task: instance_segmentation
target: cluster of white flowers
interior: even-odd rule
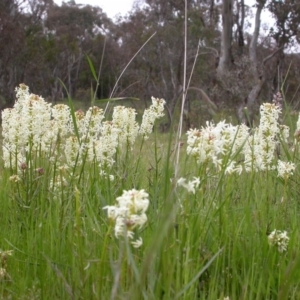
[[[92,106],[94,107],[90,107],[84,117],[84,112],[80,110],[77,114],[77,119],[81,118],[83,125],[79,124],[78,128],[82,137],[82,138],[97,139],[101,129],[101,123],[104,118],[104,115],[103,110],[96,106]]]
[[[281,113],[281,107],[274,104],[268,103],[263,103],[260,108],[261,117],[259,126],[255,128],[253,134],[250,134],[250,129],[245,125],[234,126],[223,121],[216,124],[207,122],[206,127],[202,127],[201,130],[195,129],[190,129],[187,133],[187,154],[196,158],[198,164],[202,164],[210,162],[218,169],[224,169],[226,174],[236,173],[241,174],[244,169],[247,172],[254,171],[277,170],[279,177],[287,178],[292,175],[295,168],[293,163],[279,161],[277,166],[276,164],[275,155],[281,141],[287,142],[289,135],[289,127],[284,125],[280,125],[278,121]],[[300,117],[298,122],[300,133]]]
[[[278,173],[278,177],[280,177],[284,179],[288,179],[291,175],[292,176],[296,167],[296,165],[295,164],[291,162],[287,162],[279,160],[278,159],[278,164],[277,169]]]
[[[5,280],[11,279],[7,271],[8,259],[9,256],[12,256],[13,252],[12,250],[8,250],[4,251],[0,249],[0,281]]]
[[[136,113],[135,109],[122,106],[116,106],[114,109],[112,118],[112,122],[115,128],[119,129],[119,142],[122,144],[127,143],[132,146],[134,143],[138,134],[139,126],[137,122],[136,121]]]
[[[190,129],[187,133],[188,137],[187,142],[187,154],[194,156],[199,164],[211,162],[219,169],[225,166],[227,173],[237,172],[240,173],[240,168],[233,159],[240,150],[247,139],[249,134],[249,128],[243,124],[239,126],[234,126],[230,124],[227,124],[223,121],[216,124],[207,122],[206,127],[202,127],[202,130],[194,129]]]
[[[196,188],[198,188],[200,184],[200,179],[196,177],[193,177],[195,178],[191,181],[189,181],[187,182],[185,178],[179,178],[177,182],[177,185],[185,188],[187,191],[192,193],[195,194],[196,190]]]
[[[19,175],[13,175],[9,177],[9,180],[12,182],[16,183],[21,181],[21,179]]]
[[[254,133],[249,139],[244,150],[245,156],[245,167],[247,172],[252,170],[259,171],[259,170],[263,171],[272,169],[276,169],[273,163],[276,148],[279,143],[280,130],[280,126],[278,121],[281,111],[280,107],[270,103],[263,103],[260,108],[260,115],[261,115],[259,127],[255,131]]]
[[[114,126],[112,122],[108,121],[102,123],[101,134],[99,138],[95,143],[95,150],[96,158],[99,163],[100,167],[103,165],[106,165],[111,166],[114,162],[114,156],[117,150],[118,144],[118,138],[119,130],[115,127]]]
[[[164,110],[165,100],[152,97],[152,104],[149,108],[145,110],[143,116],[142,123],[139,130],[140,134],[144,136],[146,140],[148,137],[152,132],[155,121],[157,119],[165,115],[163,113]]]
[[[84,161],[96,163],[102,168],[104,166],[111,166],[114,162],[114,156],[118,149],[125,145],[133,146],[138,134],[145,135],[149,134],[156,119],[163,116],[163,112],[165,100],[152,98],[152,104],[148,110],[145,110],[141,127],[136,121],[136,112],[134,109],[121,106],[114,107],[112,121],[103,122],[104,116],[103,110],[96,106],[90,107],[85,114],[81,109],[75,113],[76,127],[72,118],[70,109],[67,105],[61,104],[53,106],[45,101],[42,97],[29,93],[29,87],[22,83],[16,90],[17,100],[12,109],[6,109],[2,111],[3,156],[5,167],[11,167],[17,170],[19,165],[23,163],[30,165],[30,161],[41,155],[54,158],[59,152],[61,160],[66,160],[69,166],[79,165]],[[64,155],[61,155],[61,149]]]
[[[286,231],[282,231],[278,230],[275,229],[275,230],[271,232],[268,236],[268,241],[271,246],[273,246],[277,247],[279,252],[281,253],[286,251],[288,246],[289,238]]]
[[[39,154],[36,152],[44,151],[48,148],[47,133],[51,123],[51,108],[50,104],[46,103],[43,98],[33,94],[29,94],[28,87],[22,83],[16,91],[17,91],[18,100],[12,109],[6,109],[2,111],[2,124],[3,146],[3,156],[5,167],[16,166],[26,161],[26,154],[29,150],[33,156]]]
[[[49,130],[49,134],[52,135],[52,139],[55,141],[59,135],[60,138],[63,139],[72,131],[71,124],[71,113],[70,109],[67,105],[63,104],[58,104],[52,107],[52,113],[51,130]]]
[[[142,228],[147,221],[146,211],[147,211],[149,204],[148,194],[143,189],[138,191],[138,190],[133,189],[128,191],[123,191],[123,195],[116,199],[118,204],[114,206],[105,206],[103,209],[107,210],[108,218],[112,220],[115,224],[115,236],[118,238],[126,236],[131,240],[135,237],[134,231],[137,227]],[[130,242],[136,248],[140,247],[143,243],[142,238]]]
[[[81,158],[82,156],[80,152],[81,146],[80,148],[80,143],[78,139],[75,135],[73,135],[65,139],[64,147],[64,151],[67,162],[68,165],[73,167],[76,164],[81,166],[82,160]]]

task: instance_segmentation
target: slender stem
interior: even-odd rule
[[[102,280],[99,281],[100,291],[101,294],[102,292],[102,287],[103,281],[102,279],[104,278],[103,275],[103,271],[105,263],[106,256],[108,252],[107,249],[108,240],[110,236],[112,228],[112,225],[110,224],[106,233],[104,240],[103,245],[100,262],[100,268],[99,266],[100,272],[100,277],[98,277]]]
[[[181,109],[179,125],[177,140],[176,144],[177,148],[177,155],[175,169],[175,179],[178,173],[179,164],[180,150],[179,143],[182,133],[183,118],[185,101],[186,99],[186,78],[187,58],[187,0],[185,0],[185,13],[184,32],[184,62],[183,81],[183,86],[182,91],[183,89],[182,98]]]
[[[106,45],[106,36],[105,36],[103,48],[101,59],[100,65],[98,73],[97,81],[97,85],[95,90],[94,95],[92,100],[95,101],[96,99],[97,94],[99,86],[99,81],[101,73],[103,62],[104,56]]]
[[[156,32],[154,32],[140,48],[130,60],[125,67],[118,78],[115,84],[111,93],[110,97],[111,99],[117,87],[118,83],[122,76],[124,74],[128,67],[134,59],[144,47],[156,34]],[[106,106],[104,112],[104,116],[108,108],[110,102],[108,102]]]

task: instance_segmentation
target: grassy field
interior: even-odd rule
[[[3,126],[3,153],[1,162],[0,259],[0,299],[9,299],[229,299],[300,299],[300,271],[299,238],[300,234],[299,201],[299,153],[297,120],[288,119],[289,128],[281,125],[281,109],[275,104],[262,105],[260,123],[254,129],[222,123],[208,123],[206,127],[191,130],[177,142],[176,135],[158,133],[153,124],[162,117],[163,101],[155,98],[151,107],[139,118],[143,124],[135,123],[135,110],[120,108],[113,112],[111,121],[105,121],[103,111],[95,108],[78,113],[64,105],[51,107],[39,97],[31,95],[26,86],[19,86],[15,108],[2,112]]]

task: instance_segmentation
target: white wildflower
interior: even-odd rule
[[[137,190],[133,189],[128,191],[123,191],[122,196],[116,198],[118,204],[114,206],[106,206],[102,208],[108,211],[108,218],[115,222],[115,236],[118,238],[124,236],[125,233],[129,239],[134,239],[134,231],[137,227],[142,228],[147,221],[146,211],[147,211],[149,204],[148,194],[143,190]],[[138,243],[139,245],[138,240],[134,242],[137,247]]]
[[[249,134],[249,128],[245,125],[234,126],[223,121],[216,124],[211,122],[207,122],[205,127],[202,127],[201,130],[195,129],[190,129],[187,133],[187,154],[195,157],[198,164],[211,163],[219,170],[225,169],[225,174],[230,174],[234,173],[241,174],[244,169],[248,172],[253,171],[276,170],[275,159],[276,149],[281,141],[287,141],[289,134],[289,127],[279,124],[279,117],[281,113],[280,107],[269,103],[261,104],[260,111],[261,117],[259,127],[255,129],[252,135]],[[236,157],[244,155],[243,165],[237,163]],[[300,131],[300,117],[299,119],[299,133]]]
[[[2,110],[2,117],[3,155],[5,167],[14,167],[21,161],[25,161],[26,153],[31,152],[30,156],[32,159],[37,156],[42,155],[43,152],[47,151],[49,142],[47,134],[51,123],[51,105],[44,101],[42,97],[33,94],[29,94],[29,88],[22,83],[16,90],[17,98],[13,108]]]
[[[71,111],[69,107],[67,105],[63,104],[58,104],[54,106],[53,107],[51,111],[53,120],[52,121],[52,127],[50,131],[49,129],[49,134],[52,134],[54,139],[56,139],[59,134],[60,138],[64,139],[67,135],[67,134],[71,132],[71,121],[72,123],[71,116]]]
[[[148,208],[149,204],[148,193],[146,193],[143,189],[138,191],[138,190],[133,189],[128,191],[123,191],[123,192],[122,196],[116,198],[117,202],[118,201],[120,207],[123,208],[128,208],[131,214],[144,213],[145,213]]]
[[[7,274],[7,270],[4,268],[0,267],[0,280],[2,280],[6,278]]]
[[[118,208],[115,206],[106,206],[102,208],[107,210],[107,212],[108,218],[112,220],[115,220],[118,214]]]
[[[76,136],[71,136],[66,139],[65,140],[65,144],[64,151],[68,166],[72,166],[71,167],[75,166],[75,164],[80,165],[82,161],[82,151],[80,151],[81,147],[81,146]]]
[[[116,153],[118,145],[118,139],[119,129],[115,127],[114,126],[112,122],[108,121],[102,123],[101,134],[101,136],[95,141],[94,146],[95,151],[96,159],[99,164],[100,168],[104,165],[106,165],[111,166],[114,162],[114,156]]]
[[[15,183],[22,181],[21,180],[21,178],[17,175],[13,175],[9,177],[9,180]]]
[[[186,179],[181,177],[181,178],[178,179],[177,184],[179,186],[185,186],[186,184]]]
[[[187,144],[187,154],[195,157],[198,164],[205,163],[211,161],[217,161],[217,157],[218,153],[221,153],[220,144],[220,132],[221,126],[216,127],[214,123],[207,122],[205,127],[202,128],[201,131],[196,129],[192,129],[187,132],[188,137]]]
[[[285,161],[278,160],[277,170],[278,172],[278,177],[280,177],[284,179],[286,179],[293,175],[294,171],[296,167],[296,165],[294,163],[290,162],[283,162]]]
[[[29,93],[29,87],[23,83],[21,83],[18,88],[17,86],[15,89],[16,95],[16,96],[18,99],[22,99],[26,97]]]
[[[60,172],[65,173],[69,168],[69,166],[65,164],[61,165],[58,164],[58,167],[57,167],[59,171],[62,171]]]
[[[220,169],[229,167],[227,173],[233,170],[232,166],[228,166],[228,162],[235,164],[234,160],[229,158],[235,157],[237,153],[241,152],[241,149],[245,143],[249,135],[249,129],[246,125],[235,126],[226,123],[222,121],[217,124],[210,122],[206,122],[206,127],[202,127],[201,130],[195,129],[190,129],[187,133],[188,137],[187,144],[187,154],[196,158],[198,164],[212,162],[217,169]],[[240,168],[235,171],[239,172]]]
[[[86,132],[85,120],[86,120],[84,111],[83,111],[80,109],[75,112],[75,115],[76,123],[78,130],[78,132],[80,136],[81,137],[85,136]],[[72,133],[75,134],[74,130],[74,126],[72,122]]]
[[[147,139],[148,137],[152,132],[154,124],[156,120],[157,119],[163,116],[164,116],[163,109],[164,111],[165,100],[152,97],[152,104],[149,108],[145,110],[143,116],[142,121],[139,132],[142,135]]]
[[[116,106],[114,109],[112,119],[113,126],[118,129],[118,133],[119,141],[122,144],[127,143],[131,146],[133,145],[138,134],[138,131],[139,127],[137,122],[136,121],[136,113],[135,109],[122,106]]]
[[[283,231],[277,230],[276,229],[270,233],[268,237],[268,241],[271,246],[273,246],[277,247],[279,252],[281,253],[286,251],[288,246],[289,238],[286,231]]]
[[[100,170],[99,174],[101,178],[102,177],[105,177],[107,174],[104,170]]]
[[[195,194],[196,190],[196,188],[198,188],[200,184],[200,179],[197,177],[193,177],[194,179],[190,181],[187,182],[185,178],[179,178],[176,185],[184,187],[189,193],[191,193]]]
[[[229,174],[238,173],[236,174],[241,175],[242,171],[243,171],[243,167],[240,165],[236,165],[236,162],[235,161],[231,161],[227,166],[225,170],[225,174]]]
[[[280,125],[280,132],[282,141],[287,142],[288,142],[289,135],[290,131],[290,128],[288,126],[284,125]]]
[[[263,103],[260,108],[260,115],[261,113],[260,123],[259,127],[255,130],[254,134],[248,140],[243,150],[245,157],[245,167],[246,171],[258,171],[273,170],[275,167],[273,163],[275,156],[275,152],[276,148],[279,143],[280,139],[279,137],[280,133],[280,126],[278,121],[281,111],[280,107],[270,103]],[[285,131],[284,135],[288,134]]]
[[[131,244],[132,244],[134,248],[139,248],[143,243],[143,241],[141,237],[140,238],[136,240],[131,242]]]
[[[84,125],[81,130],[82,131],[82,135],[88,135],[89,138],[94,137],[92,138],[97,138],[98,134],[99,135],[102,124],[102,121],[104,118],[103,110],[96,106],[94,106],[89,108],[85,116],[84,121]]]

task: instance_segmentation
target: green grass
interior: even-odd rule
[[[276,171],[255,172],[227,175],[225,169],[217,170],[209,163],[200,166],[192,157],[186,155],[186,141],[181,150],[179,173],[175,179],[175,148],[173,135],[155,133],[148,140],[138,139],[133,147],[118,148],[113,167],[105,169],[107,175],[114,175],[113,181],[107,176],[101,176],[99,165],[87,162],[66,170],[59,170],[58,161],[51,161],[45,156],[34,160],[35,165],[19,171],[20,181],[15,183],[9,179],[17,170],[1,167],[0,188],[1,207],[0,214],[0,229],[1,267],[7,273],[0,278],[0,299],[207,299],[283,299],[300,299],[299,279],[300,271],[299,238],[300,234],[298,170],[286,181],[277,177]],[[148,223],[136,233],[145,241],[140,248],[134,249],[126,238],[117,239],[114,235],[114,225],[108,218],[103,206],[115,204],[123,190],[146,189],[149,194],[150,204],[147,211]],[[268,234],[275,229],[286,230],[290,239],[287,251],[280,253],[268,244]],[[190,180],[194,176],[200,177],[201,182],[194,195],[175,185],[180,176]],[[289,145],[282,144],[281,159],[288,157],[298,165],[299,152]],[[50,184],[51,179],[59,183],[57,190]],[[13,250],[11,257],[4,252]]]

